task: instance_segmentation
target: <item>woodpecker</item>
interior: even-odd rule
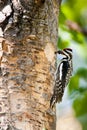
[[[61,60],[58,66],[56,71],[55,82],[54,87],[53,94],[50,101],[50,107],[53,108],[55,104],[55,103],[63,101],[62,100],[62,99],[64,92],[66,86],[67,86],[72,75],[72,69],[73,71],[72,62],[72,49],[70,48],[66,48],[62,50],[60,50],[55,52],[55,54],[60,54],[64,56]]]

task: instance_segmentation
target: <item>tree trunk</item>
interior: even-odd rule
[[[59,8],[59,1],[57,0],[9,0],[0,1],[0,7],[2,18],[0,18],[0,36],[1,34],[0,41],[0,67],[1,65],[0,72],[0,130],[56,130],[56,122],[55,109],[53,112],[50,108],[49,104],[53,88],[54,77],[55,67],[55,57],[54,53],[56,46],[58,33],[57,28],[58,23],[57,19]]]

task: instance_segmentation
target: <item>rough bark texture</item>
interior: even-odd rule
[[[0,37],[0,93],[0,130],[56,130],[56,125],[55,111],[50,110],[49,102],[50,102],[51,95],[53,88],[53,84],[55,68],[55,57],[54,53],[57,40],[57,34],[58,36],[57,27],[58,23],[57,20],[59,4],[58,5],[59,1],[55,0],[19,0],[21,1],[15,0],[9,1],[0,1],[0,10],[2,11],[7,4],[10,5],[12,10],[9,16],[6,12],[6,19],[0,23],[1,30],[3,30],[3,33],[0,33],[2,37]]]

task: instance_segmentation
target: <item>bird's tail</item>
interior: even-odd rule
[[[52,95],[50,102],[50,108],[54,109],[52,108],[54,107],[56,102],[56,98],[55,95]]]

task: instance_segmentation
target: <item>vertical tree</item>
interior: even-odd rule
[[[0,130],[56,130],[55,119],[55,113],[50,110],[49,104],[53,88],[53,84],[55,68],[55,57],[54,52],[56,47],[58,31],[57,29],[58,23],[57,19],[59,11],[59,5],[60,1],[58,0],[4,0],[0,2],[0,67],[0,122]]]

